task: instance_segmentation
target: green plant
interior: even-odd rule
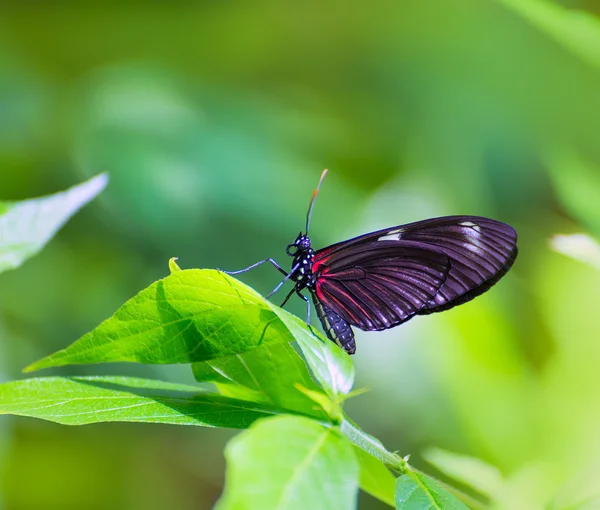
[[[343,413],[343,401],[353,396],[354,368],[351,358],[340,348],[306,326],[301,320],[276,306],[236,279],[214,270],[181,270],[173,258],[169,263],[170,275],[150,285],[124,304],[113,316],[71,345],[28,366],[25,371],[66,365],[109,362],[166,363],[189,363],[198,383],[213,383],[210,389],[161,381],[117,376],[72,377],[37,377],[0,384],[0,412],[43,419],[69,425],[122,421],[249,429],[233,439],[226,448],[228,467],[226,489],[216,508],[354,509],[359,487],[397,509],[465,509],[465,505],[438,482],[412,468],[407,459],[387,450],[379,441],[362,430]],[[101,175],[64,193],[6,205],[1,220],[5,226],[2,269],[16,267],[42,247],[69,216],[103,189],[107,177]]]

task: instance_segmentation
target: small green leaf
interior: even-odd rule
[[[337,409],[337,404],[332,401],[328,396],[321,391],[315,391],[304,387],[300,384],[295,383],[295,387],[324,410],[331,416],[331,413]]]
[[[387,450],[379,440],[361,429],[345,416],[341,424],[341,431],[354,445],[378,459],[386,465],[399,472],[404,472],[407,462],[395,454]]]
[[[500,471],[495,467],[477,458],[458,454],[437,448],[432,448],[424,451],[424,457],[429,463],[451,478],[457,481],[470,486],[480,493],[490,497],[494,497],[502,492],[504,482]]]
[[[218,271],[193,269],[174,272],[165,278],[154,283],[124,304],[114,315],[71,345],[27,367],[26,371],[65,365],[107,362],[133,362],[163,364],[202,361],[244,352],[255,348],[260,345],[293,341],[293,337],[263,298],[248,286]]]
[[[43,197],[16,202],[0,202],[0,272],[19,267],[24,261],[33,256],[47,243],[71,216],[77,212],[80,208],[98,195],[105,188],[109,177],[105,174],[100,174],[87,181],[62,192]]]
[[[550,246],[557,252],[590,265],[600,271],[600,243],[592,237],[582,233],[565,235],[556,234],[550,240]]]
[[[547,165],[550,177],[554,184],[555,192],[567,211],[583,225],[594,231],[600,237],[600,169],[577,153],[567,150],[556,150],[547,157]]]
[[[224,493],[215,510],[355,510],[356,496],[358,488],[359,467],[352,447],[336,428],[326,428],[309,419],[294,417],[279,417],[271,419],[262,420],[228,443],[225,454],[228,466]]]
[[[543,0],[501,0],[505,5],[513,10],[568,49],[582,60],[596,67],[600,67],[600,21],[592,15],[584,11],[572,10],[565,8],[557,3]]]
[[[435,510],[439,509],[460,510],[468,510],[468,508],[451,494],[442,488],[440,484],[433,479],[423,474],[415,472],[408,463],[408,457],[402,458],[396,454],[388,451],[378,439],[365,432],[345,416],[340,427],[342,432],[355,446],[373,457],[385,466],[403,474],[396,483],[395,501],[397,509],[406,510]],[[361,478],[361,484],[367,482]]]
[[[298,411],[321,418],[326,418],[326,414],[309,398],[297,388],[298,384],[327,398],[322,391],[313,381],[303,360],[289,343],[263,345],[251,351],[204,362],[194,363],[192,367],[197,382],[215,382],[222,394],[239,398],[248,398],[280,407]]]
[[[355,453],[359,462],[360,468],[360,488],[374,497],[393,507],[394,507],[394,499],[396,478],[385,465],[383,462],[362,450],[361,448],[355,447]]]
[[[564,509],[565,510],[598,510],[600,507],[600,497],[592,497],[584,501]]]
[[[325,338],[314,329],[309,329],[304,322],[297,317],[277,306],[269,303],[272,309],[293,335],[301,349],[317,381],[333,398],[337,399],[339,395],[345,395],[351,391],[355,376],[354,365],[349,355],[341,348],[331,341]]]
[[[396,485],[395,502],[397,510],[469,510],[466,506],[454,496],[448,492],[435,480],[423,474],[411,471],[407,474],[403,475],[397,480]]]
[[[136,378],[108,377],[52,377],[27,379],[0,384],[0,414],[9,414],[32,417],[69,425],[80,425],[103,422],[138,422],[237,428],[245,428],[258,419],[278,414],[278,410],[268,406],[233,399],[210,393],[203,393],[197,387]]]

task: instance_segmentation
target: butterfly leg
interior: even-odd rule
[[[288,274],[274,259],[270,258],[265,259],[255,263],[248,267],[240,270],[234,271],[226,271],[220,270],[229,275],[235,275],[247,272],[263,264],[268,262],[272,264],[276,269],[284,275],[288,277]]]
[[[295,289],[294,290],[298,296],[302,298],[306,302],[307,306],[307,315],[306,322],[308,327],[310,328],[311,326],[311,311],[310,302],[307,296],[303,295],[299,290]]]
[[[286,281],[290,279],[297,269],[298,269],[299,265],[298,264],[291,268],[293,269],[288,273],[286,273],[282,270],[285,274],[285,276],[283,280],[266,296],[266,299],[268,299],[274,295],[284,284]]]
[[[289,292],[284,300],[280,306],[281,307],[283,307],[287,302],[291,296],[295,291],[295,288]]]
[[[274,295],[283,285],[289,278],[289,275],[288,275],[266,296],[266,299],[268,299]]]

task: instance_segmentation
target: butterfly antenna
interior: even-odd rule
[[[328,171],[326,168],[322,173],[317,187],[313,192],[309,207],[307,214],[306,223],[306,234],[308,234],[309,227],[315,202],[322,183]]]

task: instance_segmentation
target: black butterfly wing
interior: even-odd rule
[[[320,251],[316,253],[312,268],[317,277],[314,291],[318,300],[350,324],[369,331],[388,329],[411,318],[432,301],[446,280],[450,269],[449,256],[420,242],[408,241],[381,240],[383,241],[367,241],[353,244],[346,249],[336,251],[323,258]]]
[[[385,329],[398,324],[417,314],[426,314],[446,310],[470,300],[488,290],[510,269],[517,255],[517,235],[514,229],[506,224],[486,218],[473,216],[450,216],[426,220],[373,232],[326,248],[316,253],[312,269],[317,275],[317,298],[323,296],[326,305],[338,312],[349,322],[364,330]],[[419,301],[413,301],[413,307],[407,307],[404,301],[397,304],[387,288],[383,293],[380,286],[372,283],[365,289],[364,278],[356,266],[364,270],[361,253],[371,253],[370,268],[367,272],[376,274],[387,273],[388,278],[405,285],[406,274],[397,258],[403,255],[380,257],[374,255],[379,245],[393,251],[392,245],[397,247],[406,246],[419,247],[447,256],[449,266],[444,279],[434,293],[417,309]],[[399,305],[404,311],[404,315],[396,313],[395,320],[385,322],[382,317],[357,320],[357,298],[376,307],[373,299],[383,299],[386,309]],[[411,268],[417,271],[422,270],[429,274],[431,267],[426,259],[422,259],[422,265]],[[346,280],[350,273],[355,277],[350,284]],[[390,276],[389,264],[397,269]],[[349,314],[343,315],[346,310],[354,312],[354,318]],[[321,282],[321,275],[327,276]],[[370,275],[366,281],[373,281]]]
[[[510,225],[483,217],[465,216],[452,216],[422,221],[406,225],[400,233],[403,239],[417,241],[433,246],[445,253],[450,258],[451,266],[447,279],[432,301],[418,313],[427,314],[446,310],[475,298],[488,290],[506,274],[513,264],[518,253],[516,231]]]

